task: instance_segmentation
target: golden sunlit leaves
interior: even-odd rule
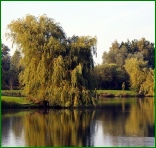
[[[11,32],[6,35],[11,38],[18,46],[22,52],[23,56],[22,60],[22,65],[24,69],[20,75],[20,82],[23,87],[25,95],[36,100],[48,100],[51,106],[63,106],[68,107],[73,106],[93,104],[93,102],[89,93],[86,93],[86,96],[82,95],[82,90],[87,90],[89,81],[90,70],[93,66],[93,59],[92,54],[96,54],[96,44],[97,40],[96,37],[84,36],[81,37],[75,36],[68,40],[61,26],[52,19],[44,15],[37,17],[28,14],[25,18],[20,19],[11,22],[8,26]]]
[[[146,71],[145,67],[147,63],[148,62],[142,61],[144,60],[139,60],[136,58],[129,58],[131,59],[127,59],[125,62],[125,65],[124,66],[126,70],[130,77],[130,79],[131,87],[137,91],[138,92],[139,92],[140,86],[145,80],[146,76],[146,73],[147,69]]]

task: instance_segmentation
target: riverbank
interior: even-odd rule
[[[97,93],[97,97],[107,97],[111,98],[116,97],[122,97],[126,98],[133,97],[155,97],[153,96],[146,96],[140,95],[133,91],[129,90],[97,90],[96,93]]]
[[[27,100],[25,97],[21,97],[7,96],[1,96],[1,108],[4,109],[22,109],[33,108],[37,108],[37,106],[33,104],[32,104],[28,101]]]
[[[45,106],[42,102],[40,103],[33,103],[31,102],[22,95],[22,91],[20,90],[2,90],[1,93],[2,94],[1,99],[1,108],[4,109],[22,109],[39,108],[62,108],[58,106]],[[123,91],[121,90],[96,90],[97,98],[107,97],[109,98],[118,97],[127,98],[134,97],[138,97],[138,96],[135,92],[128,90]],[[79,108],[93,108],[98,106],[99,105],[95,106],[92,105],[88,106],[83,106]]]

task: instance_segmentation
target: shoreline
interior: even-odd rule
[[[96,95],[100,98],[108,97],[109,98],[119,97],[124,98],[137,97],[141,98],[148,97],[156,97],[154,96],[150,96],[146,95],[148,96],[137,94],[132,94],[122,93],[118,94],[106,93],[99,93]]]
[[[46,106],[35,104],[30,103],[29,105],[29,103],[25,104],[21,104],[16,102],[9,102],[2,100],[1,103],[1,108],[2,110],[11,109],[17,109],[21,110],[28,109],[39,109],[43,110],[56,109],[56,110],[59,109],[102,109],[102,108],[107,106],[108,107],[114,105],[118,105],[122,103],[118,102],[116,103],[118,104],[114,104],[113,102],[106,104],[108,103],[101,104],[97,103],[96,105],[80,106],[63,107],[61,106]],[[108,98],[106,99],[117,98],[122,99],[122,98],[126,100],[128,100],[126,99],[131,97],[119,97],[115,96],[117,97],[103,97],[105,99]],[[152,97],[136,97],[136,99],[139,98],[137,99],[141,98],[139,99],[150,98],[154,98]],[[129,102],[125,101],[125,105],[126,104]],[[101,98],[99,99],[102,99],[102,96]]]
[[[22,95],[22,91],[20,90],[2,90],[1,103],[1,109],[68,109],[81,108],[85,109],[90,108],[95,109],[100,107],[101,109],[101,105],[98,104],[98,102],[94,105],[81,106],[77,106],[63,107],[58,105],[54,106],[40,104],[32,103],[33,102],[26,101],[25,96]],[[140,98],[155,97],[153,96],[147,96],[139,95],[132,91],[126,90],[125,91],[121,90],[95,90],[97,91],[92,90],[92,91],[94,94],[94,96],[95,100],[107,98],[109,99],[110,98],[129,98],[133,97],[136,98]]]

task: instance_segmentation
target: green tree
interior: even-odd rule
[[[20,82],[23,87],[25,94],[30,98],[38,100],[42,100],[44,99],[49,101],[50,105],[55,106],[75,106],[93,104],[94,102],[88,90],[90,81],[90,72],[93,67],[93,54],[96,54],[96,38],[88,36],[82,37],[74,36],[70,38],[67,38],[61,26],[52,19],[44,15],[37,17],[28,14],[25,18],[20,19],[11,22],[8,26],[11,32],[6,35],[11,38],[13,42],[17,44],[23,55],[21,62],[24,69],[20,74]]]
[[[148,72],[149,68],[153,69],[155,68],[154,61],[154,51],[155,49],[154,44],[144,38],[143,38],[139,40],[133,40],[131,41],[127,40],[127,42],[123,42],[119,43],[116,41],[113,42],[110,48],[109,52],[104,52],[103,55],[103,64],[113,64],[111,63],[118,65],[121,69],[121,71],[125,71],[125,67],[126,68],[125,77],[128,79],[125,81],[129,81],[131,81],[130,82],[131,88],[135,89],[138,93],[142,84],[145,79],[145,75],[147,75],[147,70]],[[129,59],[133,64],[132,64],[129,62],[126,63]],[[123,66],[128,64],[129,66],[127,67]],[[109,70],[105,72],[109,74]],[[128,73],[129,77],[126,76]],[[129,84],[126,82],[126,86],[127,85]],[[143,66],[145,68],[140,68]],[[136,59],[134,60],[130,60],[131,59]],[[143,63],[146,63],[145,66]],[[116,81],[117,83],[119,82],[117,81]],[[111,76],[112,72],[110,75]],[[142,60],[142,64],[141,63]]]
[[[154,61],[155,58],[154,55],[155,50],[154,43],[152,43],[144,38],[143,38],[137,42],[138,51],[141,52],[142,56],[143,54],[143,59],[146,61],[148,61],[148,67],[152,68],[153,70],[155,66]]]
[[[129,58],[134,58],[143,59],[144,61],[148,61],[148,67],[153,68],[155,67],[154,62],[154,52],[155,50],[154,43],[152,43],[144,38],[143,38],[139,40],[133,40],[131,41],[127,40],[127,42],[123,42],[119,43],[116,41],[113,42],[111,47],[110,48],[109,52],[104,52],[103,55],[103,64],[107,64],[114,63],[120,66],[123,66],[125,64],[125,60]]]
[[[21,52],[18,50],[17,49],[14,53],[14,54],[11,58],[10,68],[9,75],[9,83],[10,89],[19,89],[19,74],[21,70],[20,62],[21,58]]]
[[[147,62],[143,61],[144,60],[139,60],[136,58],[130,58],[132,59],[127,59],[124,66],[126,70],[130,77],[130,81],[131,89],[133,89],[137,92],[139,92],[141,84],[145,81],[147,72]]]
[[[155,86],[154,81],[155,83],[155,74],[154,70],[150,68],[151,69],[148,69],[145,81],[141,84],[139,93],[144,95],[147,96],[155,96],[155,91],[154,93]]]
[[[1,63],[2,61],[1,66],[2,80],[2,89],[8,89],[9,87],[9,76],[10,62],[10,52],[9,54],[10,49],[5,45],[2,43],[1,46],[1,59],[2,59]]]
[[[95,87],[99,89],[121,89],[121,87],[122,83],[126,81],[127,77],[127,75],[125,71],[121,67],[116,64],[101,64],[103,65],[99,65],[95,66],[95,67],[92,73],[92,74],[94,78],[95,84],[94,88]]]

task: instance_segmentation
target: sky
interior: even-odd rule
[[[1,1],[1,36],[2,42],[11,49],[11,56],[15,50],[15,48],[12,48],[12,44],[10,40],[6,41],[5,34],[7,31],[7,25],[13,20],[17,20],[18,18],[22,18],[29,14],[33,15],[37,17],[44,14],[53,19],[57,22],[59,22],[68,37],[71,37],[72,35],[85,36],[97,36],[97,57],[93,57],[96,64],[102,64],[102,56],[104,51],[108,52],[112,44],[116,39],[120,44],[122,41],[126,42],[128,38],[131,42],[131,40],[145,38],[151,42],[155,43],[155,1],[124,1],[120,2],[110,1],[89,1],[91,2],[83,1],[74,1],[76,2],[68,1],[33,1]]]

